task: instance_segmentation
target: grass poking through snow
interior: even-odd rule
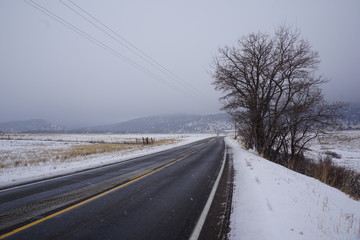
[[[67,146],[63,146],[59,148],[55,148],[47,147],[45,142],[41,147],[35,147],[27,149],[4,150],[0,151],[0,168],[4,168],[25,166],[33,166],[45,164],[52,162],[67,162],[78,161],[84,158],[101,154],[108,154],[116,152],[120,154],[125,151],[133,151],[145,148],[150,148],[153,146],[175,143],[178,140],[172,139],[161,139],[150,145],[143,145],[140,140],[137,144],[102,143],[74,144]]]

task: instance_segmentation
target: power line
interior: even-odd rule
[[[171,71],[169,70],[153,58],[137,47],[122,36],[113,30],[95,17],[87,11],[71,0],[67,1],[75,6],[92,19],[102,27],[100,27],[89,19],[89,18],[85,16],[66,3],[62,0],[59,0],[62,4],[66,6],[84,19],[97,28],[110,37],[118,43],[125,47],[132,52],[149,64],[154,67],[161,72],[175,81],[183,87],[190,91],[194,95],[203,99],[203,101],[207,99],[195,88],[194,88]],[[125,44],[118,39],[119,38],[127,44]],[[113,35],[117,36],[116,39]],[[111,32],[112,34],[108,33]],[[128,44],[129,46],[125,45]]]
[[[172,83],[165,80],[156,74],[138,64],[129,58],[124,56],[112,48],[95,38],[91,36],[77,27],[57,15],[41,5],[41,4],[37,3],[32,0],[23,0],[28,4],[34,8],[45,14],[66,27],[88,40],[93,43],[102,48],[113,55],[119,58],[130,65],[131,65],[156,80],[163,83],[179,92],[179,93],[183,94],[187,92],[185,92]]]

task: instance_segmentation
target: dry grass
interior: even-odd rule
[[[126,150],[134,147],[134,145],[124,144],[90,144],[88,145],[83,145],[73,146],[68,149],[62,150],[57,150],[56,157],[56,159],[60,159],[62,161],[69,159],[83,156],[87,156],[95,154],[99,154]]]
[[[285,166],[295,171],[303,174],[317,179],[327,184],[340,190],[349,195],[355,199],[360,199],[360,173],[350,169],[334,164],[330,155],[318,161],[313,161],[309,159],[303,157],[299,157],[288,162]]]
[[[315,169],[314,176],[321,181],[342,191],[357,199],[360,199],[360,174],[352,170],[348,169],[344,167],[338,166],[333,163],[331,157],[327,157],[318,163],[317,164]]]

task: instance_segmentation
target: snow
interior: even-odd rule
[[[62,133],[56,134],[51,134],[53,133],[48,134],[44,133],[45,134],[33,134],[4,134],[0,135],[0,139],[5,140],[28,140],[49,141],[53,141],[69,143],[97,142],[113,143],[131,140],[132,139],[140,139],[143,137],[151,137],[157,139],[157,140],[173,138],[187,138],[193,136],[193,137],[200,136],[200,134],[60,134]]]
[[[5,136],[0,142],[0,164],[6,165],[6,161],[11,161],[16,160],[25,162],[27,157],[41,157],[47,159],[33,165],[30,164],[11,167],[4,167],[0,168],[0,188],[42,179],[71,173],[104,165],[122,161],[162,151],[210,137],[215,136],[210,134],[183,134],[179,135],[173,134],[167,134],[127,135],[118,134],[114,135],[92,134],[31,134],[27,135],[12,135],[10,139],[23,139],[21,140],[7,140]],[[133,149],[123,151],[80,157],[65,162],[53,161],[54,156],[50,156],[52,149],[62,149],[81,144],[89,144],[90,141],[117,142],[125,139],[138,138],[146,137],[158,139],[176,139],[177,141],[172,143],[154,146],[148,145]]]
[[[308,239],[360,239],[360,202],[352,199],[340,191],[309,177],[300,174],[264,159],[244,149],[236,142],[226,137],[226,142],[229,148],[229,153],[233,155],[235,173],[233,203],[233,209],[230,221],[230,239],[241,239],[245,240],[256,239],[265,239],[269,240],[276,239]]]
[[[350,131],[335,131],[320,138],[315,139],[311,144],[310,148],[312,151],[308,152],[308,156],[314,159],[318,159],[325,156],[327,151],[333,152],[339,154],[341,158],[332,158],[333,162],[338,165],[360,172],[360,131],[356,130]]]
[[[266,160],[249,151],[245,150],[237,142],[225,137],[229,152],[233,155],[235,174],[235,186],[233,198],[233,207],[230,228],[230,239],[265,239],[269,240],[276,239],[360,239],[360,202],[350,198],[345,194],[316,180],[297,173]],[[47,161],[37,165],[0,168],[0,187],[4,187],[35,180],[69,173],[138,157],[194,142],[214,135],[193,135],[148,135],[143,137],[154,137],[158,139],[179,139],[174,143],[158,146],[145,146],[140,149],[102,154],[75,159],[69,162],[63,162]],[[86,135],[57,134],[53,135],[24,135],[15,137],[29,140],[0,140],[0,155],[12,154],[16,157],[25,156],[30,152],[44,152],[48,149],[61,149],[90,141],[97,141],[114,142],[129,138],[141,138],[143,135]],[[349,156],[357,157],[358,148],[354,147],[358,142],[352,142],[350,147],[346,147],[346,140],[341,146],[334,143],[329,142],[326,148],[337,152],[336,147],[341,150],[342,157],[348,159],[344,151],[351,152]],[[352,133],[351,139],[357,139],[358,133]]]

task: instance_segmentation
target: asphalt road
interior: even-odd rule
[[[212,138],[170,150],[98,168],[53,179],[37,182],[0,191],[0,236],[10,233],[6,239],[173,239],[188,239],[192,232],[204,207],[223,161],[225,147],[223,138]]]

